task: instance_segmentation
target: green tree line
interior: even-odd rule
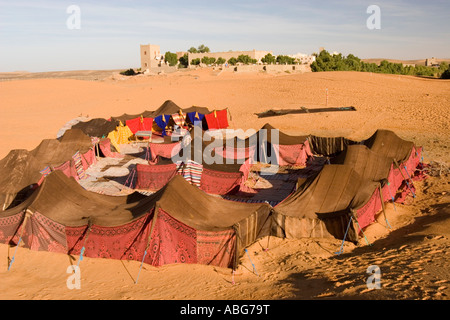
[[[442,62],[438,68],[417,65],[415,66],[405,66],[401,63],[393,63],[386,60],[381,61],[379,65],[375,63],[367,63],[362,61],[357,57],[352,54],[347,55],[346,57],[341,54],[332,55],[324,49],[316,56],[316,60],[311,65],[311,70],[314,72],[327,71],[354,71],[380,73],[410,75],[420,76],[441,77],[441,78],[450,77],[450,71],[449,66],[446,62]]]

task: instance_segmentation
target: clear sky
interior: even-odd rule
[[[450,58],[450,0],[367,1],[361,0],[323,1],[277,0],[206,1],[194,0],[189,1],[167,0],[150,1],[116,0],[81,0],[0,0],[0,72],[17,71],[41,71],[136,68],[140,66],[139,44],[159,44],[163,53],[181,51],[204,44],[214,51],[245,50],[266,50],[278,54],[314,53],[324,46],[329,52],[337,51],[346,55],[351,53],[361,58],[421,59],[429,57]],[[377,5],[380,9],[380,29],[368,29],[366,22],[373,12],[367,13],[369,5]],[[67,8],[74,4],[80,8],[79,29],[69,29],[66,22],[71,19],[73,12],[67,13]]]

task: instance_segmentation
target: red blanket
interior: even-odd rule
[[[206,120],[208,125],[208,129],[221,129],[228,128],[227,109],[222,109],[224,110],[217,110],[209,114],[205,115]]]

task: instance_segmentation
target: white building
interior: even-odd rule
[[[297,59],[300,64],[307,64],[309,65],[315,61],[316,57],[312,55],[309,55],[301,53],[298,53],[294,55],[290,55],[288,56]]]

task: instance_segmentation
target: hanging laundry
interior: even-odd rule
[[[205,116],[206,115],[196,112],[188,112],[187,115],[190,121],[195,125],[202,125],[202,121]]]
[[[166,136],[166,128],[168,124],[168,122],[170,118],[170,116],[164,115],[159,115],[161,116],[157,116],[154,120],[156,124],[157,124],[160,129],[162,129],[162,136]]]
[[[130,120],[126,120],[126,126],[128,126],[133,134],[134,134],[139,131],[151,131],[153,122],[153,118],[145,118],[141,116],[142,117],[135,118]]]
[[[227,109],[222,109],[224,110],[214,110],[212,113],[205,115],[206,120],[208,125],[208,129],[221,129],[228,128]]]
[[[175,124],[179,126],[179,127],[183,127],[185,123],[185,116],[181,110],[178,113],[172,114],[172,119],[174,120]]]

